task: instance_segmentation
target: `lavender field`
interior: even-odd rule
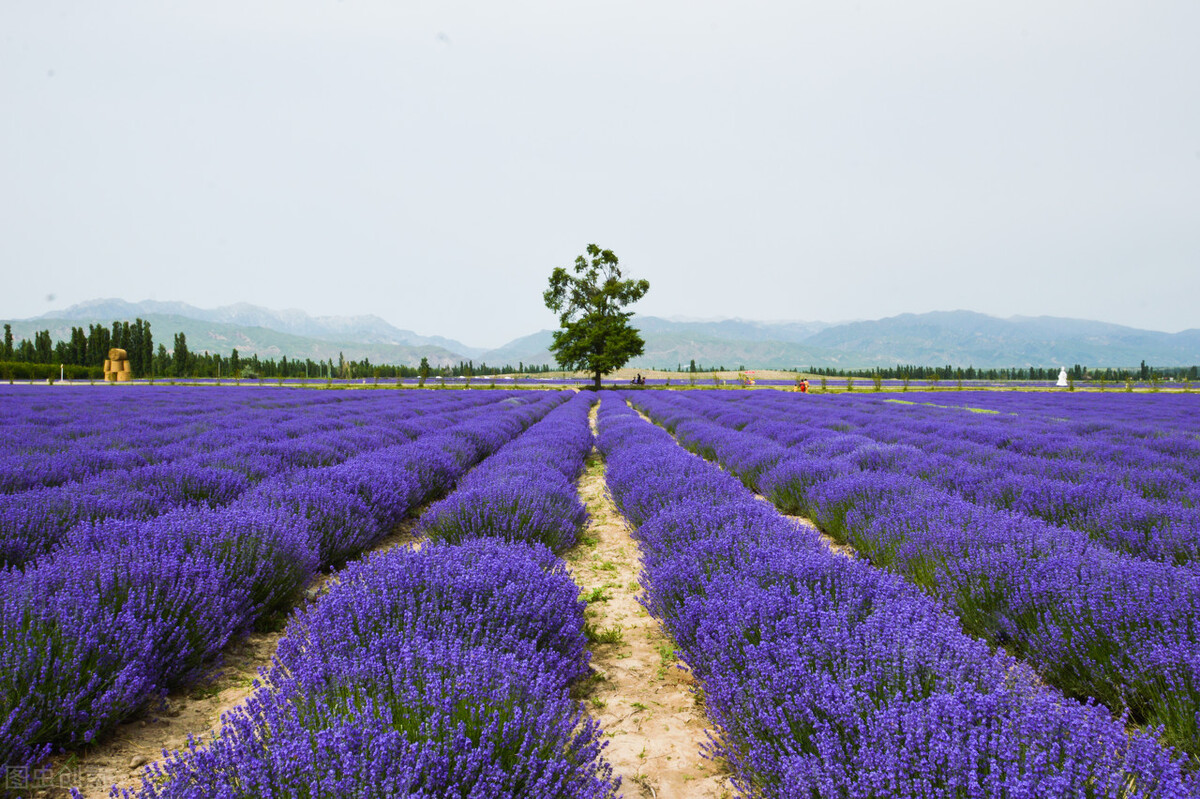
[[[867,780],[866,794],[926,795],[933,785],[959,784],[949,795],[970,795],[981,786],[1029,786],[1029,752],[1042,751],[1063,795],[1120,795],[1165,785],[1163,769],[1182,769],[1168,795],[1191,795],[1200,743],[1200,590],[1196,543],[1200,528],[1200,420],[1192,397],[974,395],[950,405],[941,393],[900,402],[876,397],[815,398],[768,392],[633,394],[630,400],[692,451],[725,467],[710,477],[712,502],[736,502],[734,477],[785,513],[807,516],[836,542],[852,546],[854,558],[833,557],[782,521],[762,520],[763,506],[696,513],[699,498],[686,502],[678,522],[648,519],[650,542],[668,527],[659,611],[695,640],[692,667],[715,669],[706,683],[711,710],[728,714],[728,750],[746,785],[766,781],[787,786],[823,779],[831,792]],[[722,569],[732,572],[721,591],[713,606],[677,586],[710,583]],[[705,540],[716,530],[713,555],[678,558],[678,535]],[[842,588],[842,579],[885,586],[898,598],[882,600],[878,588]],[[704,493],[695,479],[667,494]],[[795,561],[806,550],[816,551],[821,566]],[[781,636],[815,636],[816,640],[781,646]],[[783,688],[801,685],[814,693],[799,700]],[[846,601],[849,617],[825,613]],[[790,587],[778,597],[780,569]],[[749,521],[710,521],[744,513]],[[831,583],[830,570],[853,574]]]
[[[0,387],[0,768],[12,795],[75,753],[102,748],[116,729],[208,672],[246,631],[282,624],[282,639],[248,700],[113,792],[126,797],[306,796],[601,797],[650,795],[654,764],[627,765],[606,755],[606,733],[581,695],[599,645],[588,603],[570,564],[589,555],[579,483],[586,467],[603,480],[641,569],[628,577],[694,677],[709,739],[697,741],[735,795],[749,797],[1200,797],[1200,418],[1192,395],[961,392],[803,395],[771,390],[601,392],[541,391],[336,391],[149,387],[52,393]],[[402,523],[412,526],[415,541],[379,548]]]

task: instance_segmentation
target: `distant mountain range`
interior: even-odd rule
[[[1136,366],[1143,360],[1154,366],[1187,366],[1200,364],[1200,328],[1171,334],[1092,321],[1047,317],[1013,317],[1004,319],[967,311],[899,315],[879,320],[832,324],[820,322],[760,322],[747,320],[683,321],[637,316],[633,320],[646,341],[645,354],[629,365],[642,368],[687,366],[693,358],[702,367],[792,368],[812,366],[850,368],[904,364],[1003,367],[1049,366],[1080,364],[1091,366]],[[396,327],[375,315],[314,317],[298,310],[277,311],[244,303],[205,310],[181,302],[93,300],[32,319],[10,320],[15,338],[31,338],[36,330],[49,329],[54,340],[67,339],[71,327],[141,317],[150,323],[156,341],[171,346],[173,333],[184,332],[193,351],[238,351],[244,356],[328,359],[342,354],[348,359],[415,366],[425,356],[433,365],[447,365],[468,359],[493,365],[555,363],[548,349],[552,331],[542,330],[491,350],[469,347],[453,339],[419,334]]]

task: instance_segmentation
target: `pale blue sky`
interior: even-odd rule
[[[0,318],[28,317],[94,297],[180,300],[207,307],[240,301],[323,314],[375,313],[401,327],[488,347],[556,323],[539,298],[552,267],[569,265],[590,241],[615,250],[630,273],[653,284],[638,312],[670,316],[837,320],[964,308],[1002,316],[1055,314],[1171,331],[1200,325],[1200,2],[648,2],[385,2],[308,0],[163,2],[4,0],[0,13]]]

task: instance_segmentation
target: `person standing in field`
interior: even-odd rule
[[[798,390],[802,393],[808,393],[808,383],[807,379],[802,379],[799,384]]]

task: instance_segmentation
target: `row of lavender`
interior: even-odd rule
[[[1028,417],[1037,417],[1069,422],[1072,430],[1085,435],[1090,429],[1106,430],[1117,426],[1136,437],[1155,441],[1169,453],[1181,445],[1194,451],[1194,444],[1186,436],[1196,432],[1195,416],[1191,411],[1200,401],[1200,396],[1171,395],[1155,397],[1153,402],[1144,402],[1142,397],[1121,395],[982,392],[982,393],[923,395],[913,396],[912,400],[936,406],[967,407]]]
[[[11,569],[0,575],[0,763],[19,766],[37,762],[56,748],[86,744],[169,688],[188,680],[240,630],[287,604],[318,569],[343,561],[379,539],[418,506],[445,493],[464,472],[562,402],[564,394],[527,394],[429,417],[435,423],[409,443],[370,450],[333,466],[286,471],[268,478],[227,505],[184,507],[147,519],[112,519],[79,525],[68,532],[59,547],[29,563],[23,571]]]
[[[997,414],[965,423],[951,415],[939,425],[939,432],[960,443],[969,442],[983,447],[965,450],[969,460],[996,458],[995,466],[1086,487],[1102,505],[1094,516],[1081,516],[1077,508],[1071,508],[1069,488],[1054,495],[1068,508],[1050,511],[1085,530],[1134,525],[1161,536],[1187,539],[1186,529],[1195,529],[1200,516],[1200,429],[1196,419],[1200,401],[1184,395],[1149,397],[1120,395],[1047,398],[1043,396],[986,394],[971,399],[968,406],[973,410],[993,410]],[[882,408],[885,403],[864,402],[861,406],[900,420],[899,424],[876,426],[862,433],[887,443],[920,425],[947,416],[926,406],[904,409]],[[932,440],[927,436],[912,439],[914,446],[929,448]],[[966,402],[940,401],[935,406],[962,407]],[[1151,548],[1138,554],[1162,556]]]
[[[1195,756],[1200,753],[1200,579],[1193,568],[1140,559],[1096,545],[1088,535],[1021,514],[982,505],[907,474],[878,467],[879,445],[873,441],[830,455],[841,439],[826,428],[815,434],[801,422],[749,421],[750,407],[742,401],[732,415],[727,399],[638,395],[634,402],[694,451],[719,462],[786,512],[806,514],[837,540],[848,543],[873,564],[901,574],[955,611],[966,631],[1007,649],[1033,666],[1044,679],[1073,697],[1097,699],[1119,714],[1127,712],[1134,722],[1164,728],[1167,742]],[[988,418],[966,413],[958,421]]]
[[[1093,402],[1066,404],[1076,408],[1093,406],[1086,418],[1076,421],[1042,413],[966,414],[949,409],[868,398],[802,403],[784,393],[756,394],[752,399],[725,391],[723,421],[727,426],[746,427],[781,440],[802,442],[834,462],[851,459],[859,468],[908,475],[983,505],[1009,509],[1087,533],[1103,545],[1145,558],[1180,563],[1200,561],[1200,442],[1196,400],[1186,396],[1093,398]],[[1019,399],[987,403],[1019,410]],[[1107,417],[1095,412],[1096,403],[1107,403]],[[815,439],[826,439],[818,449]],[[1141,418],[1149,412],[1155,421]]]
[[[84,427],[68,421],[80,416],[93,430],[106,428],[103,420],[110,414],[123,420],[100,435],[76,436],[52,427],[43,432],[32,455],[37,457],[10,456],[9,465],[16,472],[36,466],[41,456],[66,465],[49,482],[65,474],[82,474],[81,479],[0,495],[0,563],[19,566],[53,549],[72,526],[109,518],[146,519],[175,508],[201,505],[215,507],[229,503],[263,480],[296,469],[330,466],[372,450],[404,443],[448,423],[444,415],[466,413],[515,395],[461,397],[417,395],[329,400],[328,396],[256,391],[246,395],[211,395],[195,389],[178,389],[180,408],[160,405],[163,392],[131,391],[121,404],[90,408],[75,400],[48,417],[62,427]],[[41,413],[27,395],[5,406],[7,410]],[[213,398],[217,413],[193,405],[204,398]],[[125,453],[122,457],[93,458],[92,453]],[[142,394],[152,394],[152,402],[142,403]],[[101,461],[106,468],[87,472]]]
[[[1180,760],[1144,733],[1129,734],[1104,708],[1076,702],[1047,687],[1022,663],[967,636],[939,604],[899,578],[859,561],[830,553],[812,533],[758,501],[736,479],[679,448],[667,433],[641,420],[626,406],[606,397],[600,412],[600,445],[613,498],[632,523],[643,554],[648,607],[665,624],[703,685],[708,715],[721,731],[716,750],[730,760],[738,789],[747,796],[1091,797],[1200,795],[1200,781],[1185,773]]]
[[[416,549],[394,548],[348,566],[329,593],[292,619],[271,671],[250,701],[227,716],[219,734],[147,770],[140,791],[123,794],[148,799],[185,799],[214,796],[361,797],[612,797],[619,786],[601,757],[602,731],[569,696],[569,685],[588,671],[582,601],[563,564],[551,551],[571,545],[586,517],[572,487],[592,443],[586,422],[590,399],[579,395],[477,466],[455,492],[426,511],[420,527],[434,540]]]
[[[366,403],[349,401],[353,395],[325,393],[318,395],[257,391],[216,394],[187,387],[167,392],[136,387],[119,393],[105,392],[32,393],[0,387],[0,398],[6,410],[0,418],[0,494],[78,481],[110,469],[126,470],[188,457],[244,442],[237,428],[251,426],[267,441],[343,427],[331,411],[335,406],[355,416],[365,409]]]

